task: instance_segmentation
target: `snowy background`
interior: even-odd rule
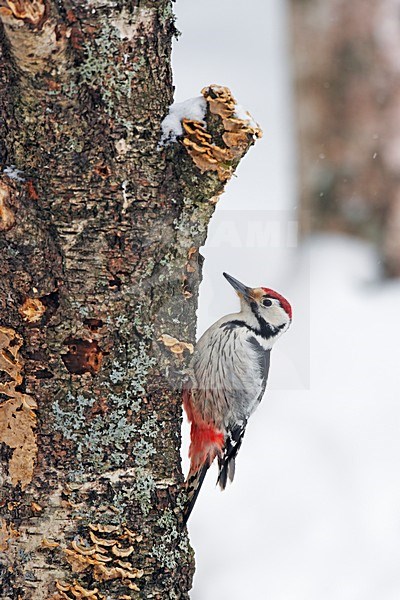
[[[189,524],[191,539],[196,552],[197,568],[191,600],[400,600],[400,406],[399,395],[400,283],[380,281],[380,264],[372,248],[364,242],[342,236],[323,235],[298,243],[296,225],[296,156],[287,8],[285,0],[213,0],[179,0],[176,6],[177,26],[183,32],[174,50],[175,101],[197,96],[203,86],[212,83],[227,85],[261,125],[265,134],[243,161],[217,207],[202,254],[206,257],[199,312],[199,334],[221,315],[237,309],[237,300],[221,274],[223,269],[248,285],[273,287],[287,296],[294,306],[294,325],[273,350],[269,389],[259,409],[250,422],[238,460],[236,480],[223,494],[215,487],[216,469],[210,471]],[[184,465],[187,469],[187,427],[185,431]]]

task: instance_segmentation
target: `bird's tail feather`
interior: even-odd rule
[[[209,466],[209,463],[204,463],[198,470],[189,476],[186,482],[187,492],[187,502],[184,509],[183,520],[183,526],[185,526],[189,518],[194,506],[196,501]]]
[[[235,474],[235,460],[242,443],[247,423],[243,422],[229,430],[226,435],[225,444],[223,455],[218,457],[219,469],[217,481],[222,491],[225,489],[228,479],[232,482]]]
[[[219,471],[217,480],[217,484],[219,485],[221,490],[225,490],[228,479],[231,483],[234,477],[235,471],[235,457],[223,460],[219,459]]]

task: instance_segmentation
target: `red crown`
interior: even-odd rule
[[[282,295],[275,291],[271,289],[267,288],[262,288],[265,293],[270,297],[279,300],[282,307],[288,315],[291,320],[292,317],[292,308],[290,304]]]

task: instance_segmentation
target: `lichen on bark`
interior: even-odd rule
[[[3,597],[42,600],[68,598],[187,598],[194,569],[193,554],[180,524],[184,493],[180,460],[181,386],[183,369],[195,342],[195,315],[202,260],[197,249],[203,244],[217,197],[257,134],[236,121],[233,134],[240,132],[240,141],[223,139],[226,117],[207,111],[207,140],[233,153],[224,169],[200,169],[183,139],[160,150],[160,125],[172,101],[170,50],[175,29],[170,0],[135,2],[38,2],[0,0],[0,134],[0,326],[3,354],[0,358],[0,448],[2,485],[0,543]]]

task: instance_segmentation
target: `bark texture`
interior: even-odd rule
[[[202,264],[197,250],[204,240],[215,202],[239,161],[261,131],[235,116],[235,103],[228,90],[215,86],[205,89],[207,124],[186,120],[181,141],[160,148],[160,124],[172,101],[170,50],[175,29],[170,0],[142,1],[0,0],[0,382],[0,557],[1,599],[53,600],[70,599],[187,598],[194,569],[193,554],[180,524],[184,494],[180,460],[181,387],[183,368],[194,343],[197,294]]]
[[[373,0],[366,5],[362,0],[347,2],[340,0],[292,0],[292,27],[294,43],[294,65],[296,77],[300,151],[301,204],[306,210],[302,228],[339,230],[358,234],[375,241],[380,250],[387,276],[400,276],[400,188],[399,184],[400,162],[399,144],[400,138],[400,74],[398,57],[400,50],[400,0]]]

